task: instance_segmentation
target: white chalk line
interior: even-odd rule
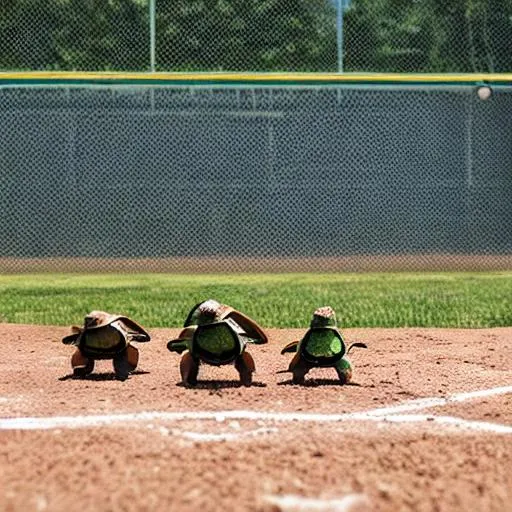
[[[512,386],[503,386],[484,390],[480,390],[471,392],[457,393],[444,398],[435,397],[429,398],[424,398],[408,401],[400,405],[378,408],[366,414],[381,416],[398,413],[423,410],[425,409],[449,405],[452,403],[459,403],[471,400],[490,397],[499,395],[512,393]]]
[[[512,426],[475,420],[466,420],[461,418],[449,416],[441,416],[418,414],[412,414],[398,415],[378,416],[369,416],[365,419],[372,419],[379,422],[398,423],[419,423],[430,422],[430,424],[447,426],[472,431],[493,433],[500,434],[512,434]]]
[[[185,431],[180,433],[180,436],[193,441],[200,442],[232,441],[236,441],[243,438],[252,438],[279,432],[279,429],[275,428],[261,428],[242,432],[233,432],[214,434],[216,433],[205,433]]]
[[[232,441],[236,441],[243,438],[251,438],[259,436],[263,436],[279,432],[279,429],[271,427],[263,427],[251,430],[240,431],[241,427],[239,424],[233,426],[233,423],[239,423],[237,422],[232,422],[229,427],[236,429],[237,431],[233,432],[211,433],[184,431],[163,426],[156,426],[152,424],[146,426],[151,430],[155,430],[163,436],[170,436],[181,437],[196,442],[209,442]]]
[[[268,495],[263,497],[263,500],[278,507],[281,511],[308,512],[312,512],[316,511],[323,512],[348,512],[353,511],[364,512],[373,510],[372,504],[367,496],[363,494],[350,494],[337,499],[330,499],[310,498],[294,495]]]
[[[241,420],[275,422],[301,422],[330,423],[350,421],[359,421],[417,423],[436,421],[440,424],[449,424],[480,431],[512,434],[512,426],[478,421],[464,420],[456,417],[401,414],[405,412],[415,411],[493,396],[512,393],[512,385],[465,393],[458,393],[445,398],[424,398],[389,407],[383,407],[359,412],[335,414],[280,412],[254,411],[248,410],[167,412],[163,411],[77,416],[31,417],[5,418],[0,419],[0,430],[41,430],[65,428],[81,428],[116,425],[122,424],[126,426],[130,423],[159,421],[166,422],[177,422],[190,420],[201,421],[201,420],[223,422],[227,420]]]

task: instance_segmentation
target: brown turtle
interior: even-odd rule
[[[246,350],[246,344],[262,344],[267,343],[268,339],[261,327],[253,319],[229,306],[220,303],[213,299],[209,299],[194,306],[185,320],[184,327],[177,338],[168,342],[167,347],[171,352],[176,352],[183,355],[180,363],[181,376],[184,384],[190,386],[196,385],[199,368],[201,363],[217,366],[233,363],[239,374],[241,383],[249,387],[252,383],[252,375],[255,370],[255,365],[252,357]]]
[[[83,377],[91,373],[94,369],[95,360],[104,359],[112,359],[116,379],[125,380],[132,371],[137,367],[139,356],[138,350],[131,342],[150,342],[150,336],[139,324],[123,315],[112,314],[102,311],[92,311],[85,318],[83,327],[72,327],[73,334],[64,337],[62,341],[67,345],[73,345],[77,347],[71,358],[71,362],[74,377]]]

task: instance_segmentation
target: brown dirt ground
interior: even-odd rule
[[[260,511],[293,510],[267,502],[267,496],[293,495],[316,500],[339,500],[352,493],[366,494],[370,504],[365,510],[390,511],[512,511],[512,434],[470,430],[462,424],[448,425],[436,420],[445,416],[512,427],[512,392],[464,401],[449,400],[447,405],[408,411],[431,416],[411,423],[354,420],[333,422],[278,421],[274,419],[205,419],[128,421],[101,427],[26,430],[0,429],[0,511],[62,511],[66,510],[139,511]],[[178,355],[167,352],[165,342],[179,332],[175,329],[150,329],[152,342],[140,345],[140,369],[125,382],[114,381],[109,361],[98,361],[95,373],[85,380],[70,379],[69,361],[72,349],[60,343],[68,328],[0,324],[0,422],[6,418],[119,414],[148,411],[244,411],[339,414],[393,406],[424,398],[446,398],[458,393],[512,386],[512,328],[469,330],[427,329],[345,329],[346,340],[367,342],[369,350],[355,350],[350,356],[355,365],[354,385],[339,386],[331,369],[313,370],[305,386],[291,386],[288,374],[275,373],[287,367],[290,355],[280,356],[280,347],[303,332],[269,329],[269,345],[249,347],[258,365],[253,388],[239,387],[234,367],[202,367],[200,384],[193,390],[179,385]],[[318,501],[300,510],[329,510]]]
[[[14,258],[0,257],[0,273],[76,272],[140,272],[205,273],[248,272],[335,272],[426,271],[506,271],[512,269],[512,254],[485,254],[417,253],[419,254],[373,255],[360,254],[348,256],[318,257],[242,257],[185,257],[163,258],[99,258],[69,257],[39,258]]]

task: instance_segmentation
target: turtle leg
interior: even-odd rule
[[[292,373],[292,382],[295,384],[304,384],[305,380],[305,375],[310,371],[311,367],[307,362],[303,360],[300,353],[296,353],[290,364],[289,369]]]
[[[349,360],[344,356],[335,366],[336,371],[340,380],[341,384],[346,384],[350,382],[352,377],[352,366]]]
[[[128,345],[126,349],[127,353],[127,358],[129,363],[132,367],[133,368],[129,371],[133,371],[137,368],[139,360],[139,352],[137,348],[136,347],[132,345]]]
[[[197,379],[199,368],[199,361],[192,356],[189,351],[185,351],[183,355],[180,362],[180,371],[183,383],[188,386],[195,386],[197,383]]]
[[[241,383],[247,387],[251,386],[252,382],[252,375],[255,370],[255,364],[253,359],[251,355],[245,350],[242,354],[235,359],[235,367],[239,374]]]
[[[130,362],[130,358],[127,350],[123,350],[123,351],[115,355],[113,359],[113,365],[116,379],[123,381],[127,379],[130,372],[134,370],[136,366],[135,366]]]
[[[85,357],[78,348],[73,354],[71,359],[71,363],[74,377],[84,377],[91,373],[94,369],[94,360],[89,358]]]

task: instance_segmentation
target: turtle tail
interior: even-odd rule
[[[289,343],[281,350],[281,354],[289,353],[293,353],[297,352],[299,341],[294,341]]]
[[[366,344],[361,342],[353,342],[348,348],[346,352],[348,354],[352,348],[356,347],[359,348],[363,348],[367,349],[368,348]]]

